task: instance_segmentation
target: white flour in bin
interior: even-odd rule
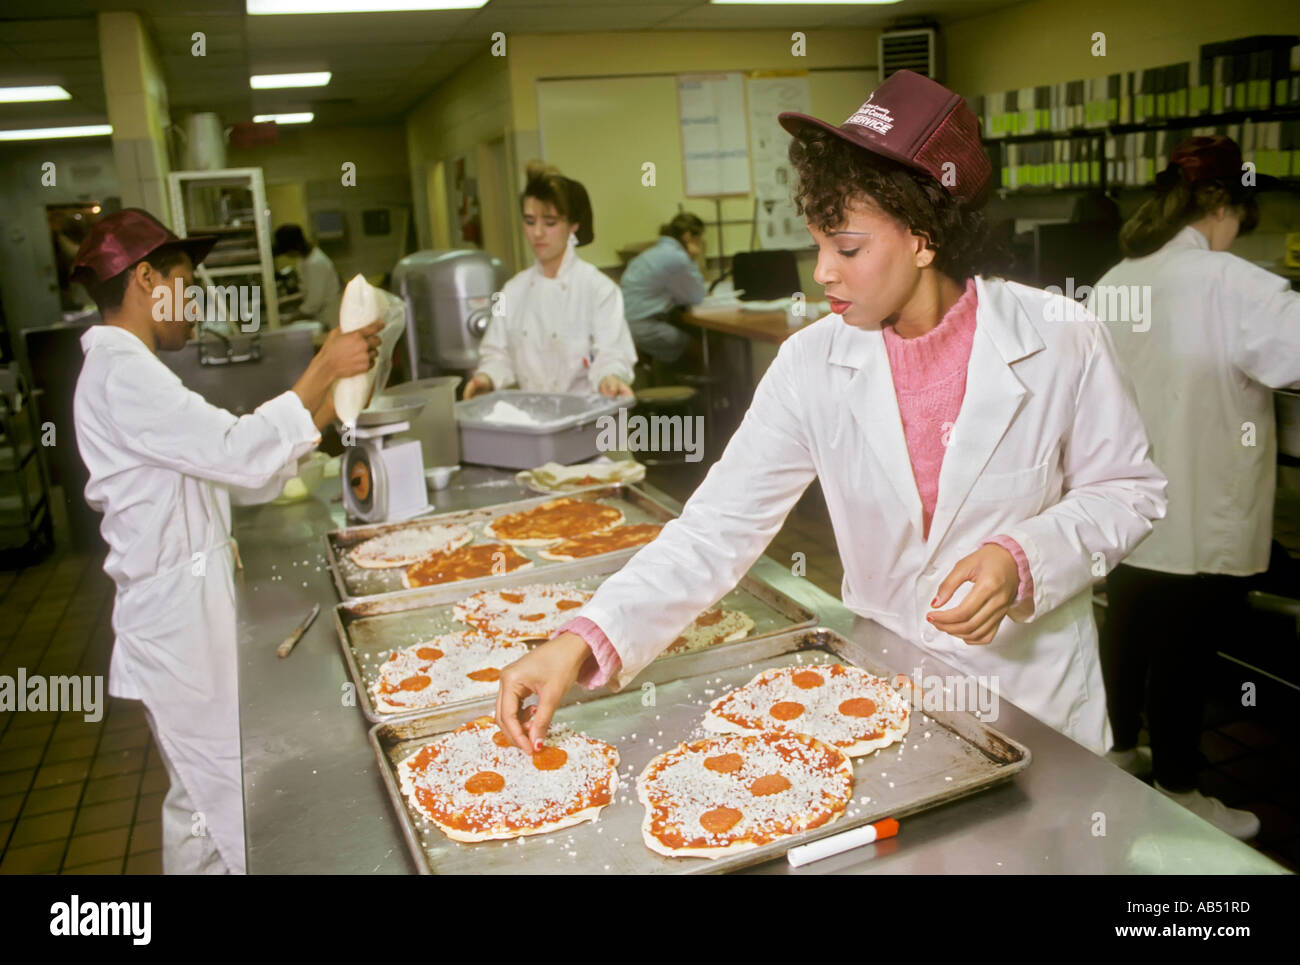
[[[518,407],[504,400],[498,400],[490,410],[481,417],[483,421],[509,425],[524,425],[533,426],[541,423],[531,415]]]

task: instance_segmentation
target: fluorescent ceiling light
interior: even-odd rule
[[[70,99],[70,95],[63,87],[55,85],[47,86],[13,87],[0,87],[0,103],[38,102],[64,100]]]
[[[254,115],[254,123],[261,123],[272,122],[283,125],[287,124],[308,123],[314,119],[314,112],[299,112],[297,113],[267,114]]]
[[[489,0],[246,0],[246,12],[251,15],[314,14],[401,12],[476,9],[483,7]]]
[[[331,72],[327,71],[316,72],[254,75],[250,77],[250,88],[255,89],[272,89],[328,86],[331,79]]]
[[[785,5],[789,6],[808,5],[828,6],[835,5],[886,5],[901,2],[901,0],[710,0],[710,3],[717,5]]]
[[[58,138],[103,136],[112,134],[112,125],[104,124],[102,125],[90,125],[18,130],[0,130],[0,141],[53,139]]]

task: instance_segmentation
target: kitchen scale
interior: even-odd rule
[[[376,397],[371,407],[360,414],[353,432],[354,443],[346,448],[341,463],[342,494],[344,506],[350,518],[369,523],[398,522],[430,512],[433,508],[428,502],[421,443],[415,439],[396,440],[395,436],[410,430],[412,421],[427,403],[424,398],[412,394]]]

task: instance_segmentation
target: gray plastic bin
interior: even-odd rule
[[[620,407],[635,405],[635,399],[612,399],[597,395],[578,395],[504,390],[456,403],[456,416],[460,438],[462,461],[510,469],[530,469],[551,461],[568,465],[593,457],[599,453],[597,441],[600,430],[597,421],[602,415],[615,415]],[[484,418],[501,401],[508,402],[536,420],[536,424],[524,425],[488,421]]]

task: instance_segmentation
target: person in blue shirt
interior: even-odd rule
[[[707,293],[707,287],[697,264],[702,251],[704,224],[698,216],[681,211],[667,224],[661,227],[658,242],[634,258],[625,269],[620,282],[626,318],[638,353],[669,364],[679,361],[690,346],[693,337],[675,323],[682,310],[701,302]]]

